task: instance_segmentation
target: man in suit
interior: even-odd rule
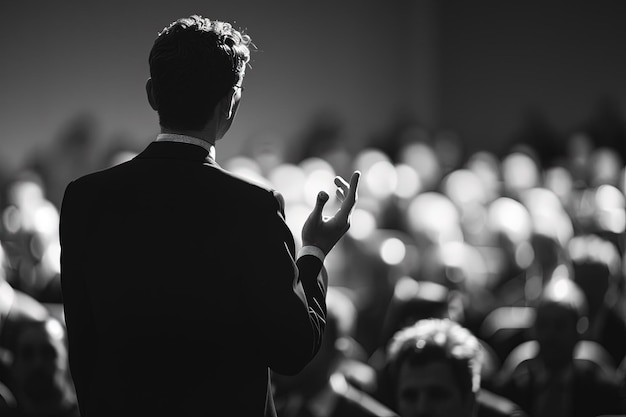
[[[359,173],[355,171],[349,182],[335,178],[341,207],[331,219],[321,215],[329,195],[320,191],[316,205],[302,228],[302,247],[297,250],[293,236],[284,221],[283,201],[278,193],[224,171],[215,161],[215,142],[223,137],[232,125],[242,93],[242,83],[252,41],[227,23],[194,16],[175,21],[159,34],[150,53],[150,75],[146,88],[150,104],[158,113],[162,133],[135,158],[118,166],[77,179],[67,186],[61,211],[61,277],[69,344],[69,359],[82,417],[105,416],[276,416],[270,389],[269,370],[286,374],[297,374],[314,356],[320,347],[325,325],[327,279],[322,260],[349,228],[350,215],[356,202]]]

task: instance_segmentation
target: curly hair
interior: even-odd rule
[[[389,370],[392,374],[392,381],[396,381],[401,367],[405,362],[411,365],[420,365],[435,362],[445,362],[450,364],[457,381],[460,392],[464,395],[477,392],[480,387],[480,375],[483,358],[483,350],[478,340],[471,332],[452,320],[431,318],[420,320],[396,333],[389,345],[387,355]]]
[[[245,68],[250,59],[250,47],[253,46],[250,37],[233,28],[231,24],[195,15],[173,21],[159,33],[150,52],[149,58],[150,74],[152,81],[154,98],[156,102],[161,126],[172,129],[197,130],[202,129],[208,121],[215,106],[227,93],[231,88],[241,82],[245,73]]]

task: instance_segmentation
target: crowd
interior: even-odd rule
[[[619,149],[598,144],[587,131],[570,135],[559,154],[547,160],[536,145],[521,142],[498,154],[483,149],[466,155],[458,138],[450,133],[432,134],[417,124],[398,129],[393,138],[352,148],[322,128],[294,153],[276,143],[253,142],[238,156],[219,162],[225,169],[278,189],[285,199],[286,219],[296,238],[321,188],[333,195],[333,178],[359,169],[362,174],[358,203],[350,230],[325,261],[329,279],[327,330],[321,351],[298,376],[272,375],[279,417],[312,416],[422,415],[430,408],[458,415],[587,416],[626,414],[626,357],[625,162]],[[67,357],[59,276],[58,218],[63,184],[89,170],[104,168],[134,155],[131,148],[119,148],[85,167],[88,129],[81,124],[60,143],[65,149],[40,155],[3,183],[0,237],[0,407],[3,415],[78,416]],[[327,211],[335,211],[337,202],[329,201]]]

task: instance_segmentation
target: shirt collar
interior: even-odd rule
[[[215,160],[216,151],[214,145],[206,141],[199,138],[194,137],[180,134],[166,133],[161,133],[157,135],[156,142],[174,142],[191,144],[202,147],[208,152],[211,159]]]

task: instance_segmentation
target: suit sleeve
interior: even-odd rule
[[[285,221],[280,199],[268,193],[268,199],[257,207],[260,217],[256,217],[259,224],[250,227],[254,232],[251,237],[254,249],[250,263],[254,268],[247,280],[246,292],[255,327],[259,333],[262,342],[259,347],[269,366],[273,371],[283,374],[290,375],[297,373],[311,360],[320,348],[325,326],[326,312],[326,282],[323,278],[325,271],[321,260],[311,255],[303,256],[296,261],[294,238]]]
[[[80,206],[80,195],[74,192],[71,183],[67,188],[63,199],[60,217],[61,267],[61,280],[65,319],[67,328],[69,349],[69,359],[70,369],[76,390],[82,417],[89,416],[84,407],[85,400],[89,394],[93,365],[97,354],[97,350],[94,321],[85,280],[86,275],[83,262],[85,262],[83,238],[88,229],[84,221],[85,208]]]

